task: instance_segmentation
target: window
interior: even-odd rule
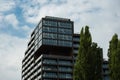
[[[44,58],[43,63],[50,64],[57,64],[57,61],[54,59],[45,59]]]
[[[57,73],[51,72],[44,72],[43,75],[43,77],[52,77],[56,78],[57,77]]]
[[[43,20],[43,25],[48,26],[53,26],[53,27],[57,26],[57,22],[53,21]]]
[[[43,38],[46,38],[57,39],[57,34],[49,33],[43,33]]]
[[[47,27],[48,26],[43,26],[43,32],[57,32],[57,28]]]
[[[39,41],[38,46],[40,47],[42,45],[42,41],[43,40]]]
[[[35,40],[35,47],[38,43],[38,40]]]
[[[38,38],[38,32],[35,36],[35,40],[39,39]]]
[[[72,42],[68,41],[58,41],[58,45],[61,46],[73,47],[72,46]]]
[[[73,38],[74,41],[78,41],[79,43],[80,40],[79,36],[78,38],[73,37]]]
[[[39,41],[41,41],[42,37],[42,35],[39,35]]]
[[[71,61],[63,60],[59,60],[59,62],[57,63],[64,65],[71,65],[73,63]]]
[[[42,25],[41,21],[39,24],[39,29],[41,29]]]
[[[57,45],[57,40],[55,40],[43,39],[43,44],[52,45]]]
[[[65,29],[61,28],[63,29],[59,28],[58,31],[59,33],[68,34],[72,34],[72,29]]]
[[[35,34],[38,33],[38,25],[35,30]]]
[[[72,28],[72,24],[70,23],[66,23],[68,22],[64,23],[66,22],[58,22],[58,26],[61,27],[68,28]]]
[[[59,76],[61,78],[72,78],[72,74],[70,74],[60,73]]]
[[[38,33],[39,31],[39,35],[41,35],[42,31],[42,28],[40,29],[39,29]]]
[[[38,49],[36,44],[35,49],[35,51]]]
[[[64,71],[64,72],[68,71],[72,71],[72,68],[70,67],[66,67],[60,66],[59,69],[59,71]]]
[[[57,70],[57,67],[55,66],[43,66],[43,69],[46,70]],[[56,62],[56,61],[55,60],[55,62]]]
[[[64,40],[72,40],[72,36],[70,35],[58,35],[58,38]]]

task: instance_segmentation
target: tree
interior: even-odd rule
[[[111,41],[110,40],[108,52],[109,61],[109,65],[110,77],[111,80],[120,80],[120,40],[118,40],[118,35],[116,34],[114,34]]]
[[[80,37],[80,43],[78,55],[76,61],[74,68],[74,74],[73,72],[74,76],[74,80],[101,80],[102,78],[102,52],[101,48],[99,48],[97,47],[97,43],[92,43],[92,39],[91,35],[89,31],[89,27],[87,25],[85,28],[85,32],[83,27],[81,30]]]

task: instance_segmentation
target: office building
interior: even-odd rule
[[[27,50],[26,50],[24,58],[22,62],[22,80],[72,80],[73,70],[73,56],[72,52],[73,50],[73,21],[72,21],[69,19],[46,16],[46,17],[41,19],[41,20],[37,26],[34,30],[31,35],[30,41],[29,41]]]
[[[66,18],[62,18],[46,16],[47,17],[42,18],[40,22],[39,22],[37,26],[33,31],[30,37],[30,39],[28,43],[27,49],[25,53],[24,58],[22,62],[22,80],[73,80],[73,68],[78,52],[80,37],[80,35],[78,34],[74,34],[74,24],[71,20]]]
[[[109,67],[108,62],[109,61],[105,60],[103,62],[103,80],[110,80],[109,73]]]

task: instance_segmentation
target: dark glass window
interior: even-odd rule
[[[68,34],[72,34],[72,30],[70,29],[59,28],[58,31],[59,33]]]
[[[38,27],[36,27],[35,32],[35,34],[38,33],[38,29],[39,31]]]
[[[72,62],[71,61],[63,60],[59,60],[59,62],[57,63],[64,65],[72,65]]]
[[[70,35],[58,35],[58,38],[64,40],[72,40],[72,36]]]
[[[43,44],[52,45],[57,45],[57,40],[44,39],[42,40],[43,42]]]
[[[57,28],[47,27],[48,26],[43,26],[43,32],[57,32]]]
[[[43,69],[46,70],[57,70],[57,67],[55,66],[43,66]],[[56,62],[55,61],[55,63],[56,63]]]
[[[69,67],[60,66],[59,69],[59,71],[68,72],[66,71],[70,72],[73,70],[71,69],[73,68]]]
[[[43,20],[43,25],[48,26],[54,26],[52,27],[57,26],[57,22],[53,21]]]
[[[46,38],[57,39],[57,34],[49,33],[43,33],[43,38]]]
[[[64,23],[66,22],[58,22],[58,26],[61,27],[68,28],[72,28],[72,24],[70,23],[66,23],[68,22]]]
[[[39,33],[36,33],[35,38],[35,40],[37,40],[39,35],[37,34]]]
[[[60,73],[59,76],[61,78],[72,78],[72,74]]]
[[[38,46],[40,47],[42,45],[42,41],[43,40],[39,41]]]
[[[68,41],[58,41],[58,45],[61,46],[73,47],[72,46],[72,42]]]
[[[40,28],[38,32],[39,32],[39,36],[42,32],[42,28]]]
[[[52,64],[57,64],[57,60],[53,59],[45,59],[44,58],[43,63]]]
[[[41,21],[39,24],[39,29],[41,29],[42,25]]]
[[[52,77],[50,78],[55,77],[56,78],[57,77],[57,73],[51,72],[44,72],[43,75],[43,77]]]

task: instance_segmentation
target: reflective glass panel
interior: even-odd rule
[[[61,46],[73,47],[72,46],[72,42],[68,41],[58,41],[58,45]]]
[[[72,29],[68,29],[60,28],[58,30],[59,33],[68,34],[72,34]]]
[[[57,26],[57,22],[53,21],[43,20],[43,25],[48,26],[54,26],[52,27]]]
[[[43,44],[52,45],[57,45],[57,40],[44,39],[43,40]]]
[[[58,38],[64,40],[72,40],[72,36],[70,35],[58,35]]]
[[[46,38],[57,39],[57,34],[49,33],[43,33],[43,38]]]
[[[47,27],[48,26],[43,26],[43,32],[57,32],[57,28]]]
[[[72,28],[72,24],[70,23],[66,23],[68,22],[64,23],[66,22],[58,22],[58,26],[61,27],[68,28]]]

